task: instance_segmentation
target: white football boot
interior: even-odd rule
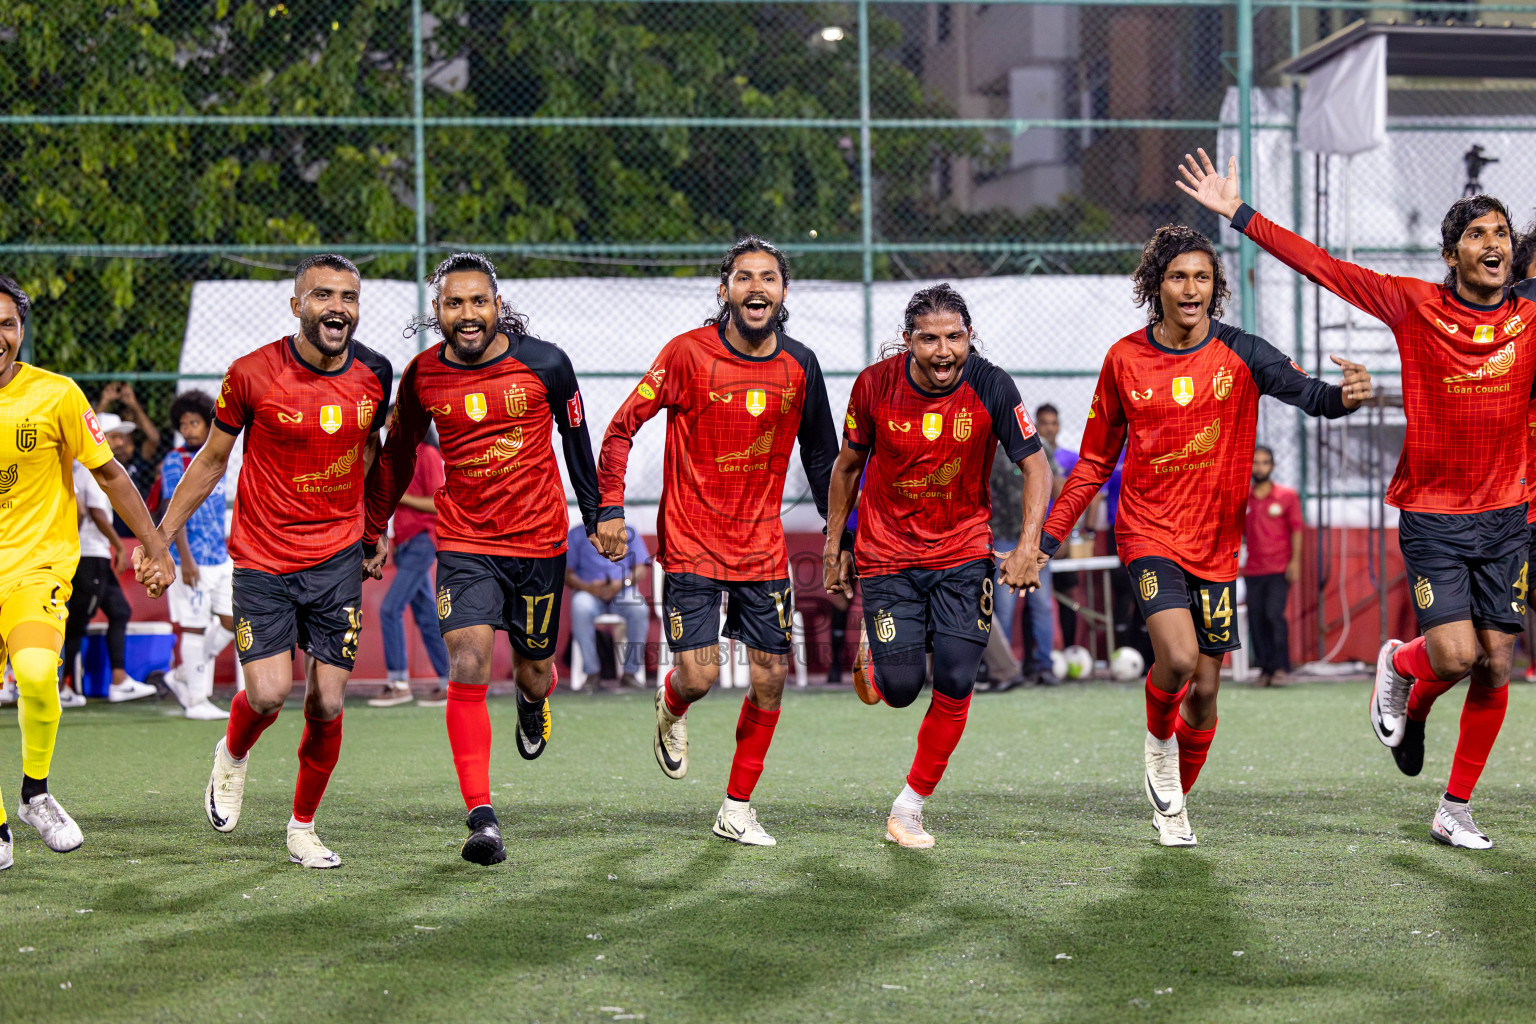
[[[922,811],[902,803],[894,803],[887,821],[887,841],[894,842],[906,848],[921,849],[929,849],[935,845],[935,837],[924,829]]]
[[[1374,684],[1370,699],[1369,718],[1375,736],[1385,747],[1394,748],[1401,744],[1405,730],[1407,701],[1414,680],[1401,675],[1391,663],[1394,650],[1404,645],[1399,640],[1389,639],[1379,650]]]
[[[665,704],[664,685],[657,688],[655,700],[656,712],[656,729],[653,738],[653,751],[660,767],[669,778],[678,779],[685,777],[688,767],[688,748],[686,716],[673,716]]]
[[[64,853],[78,849],[83,843],[83,835],[78,825],[50,793],[44,792],[18,804],[17,816],[20,820],[35,828],[47,846],[55,852]]]
[[[1165,847],[1192,847],[1198,845],[1188,818],[1187,807],[1182,807],[1177,814],[1165,815],[1154,812],[1152,825],[1158,834],[1158,842]]]
[[[1160,740],[1148,730],[1144,745],[1144,791],[1154,810],[1160,815],[1177,816],[1183,808],[1184,798],[1182,789],[1178,746],[1176,736],[1171,736],[1166,740]]]
[[[1475,825],[1470,814],[1469,805],[1448,800],[1443,797],[1431,822],[1431,836],[1438,842],[1450,846],[1473,850],[1486,850],[1493,846],[1492,840]]]
[[[324,845],[319,839],[312,824],[297,828],[291,821],[288,827],[286,841],[291,861],[306,868],[325,869],[337,867],[340,863],[339,856]]]
[[[234,830],[239,820],[246,778],[247,760],[236,761],[227,752],[225,738],[221,737],[216,743],[212,770],[204,797],[204,808],[208,821],[216,830],[227,833]]]
[[[771,847],[776,845],[776,840],[761,827],[749,802],[739,802],[726,797],[717,815],[712,829],[713,835],[746,845]]]

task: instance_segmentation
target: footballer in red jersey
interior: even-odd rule
[[[1390,639],[1380,651],[1369,713],[1373,730],[1406,775],[1422,770],[1424,720],[1435,698],[1472,673],[1449,782],[1431,822],[1431,836],[1446,845],[1483,850],[1493,845],[1470,816],[1468,803],[1505,716],[1508,674],[1516,634],[1522,630],[1527,598],[1527,411],[1536,374],[1536,341],[1527,329],[1536,319],[1536,281],[1512,287],[1512,234],[1506,207],[1491,196],[1466,197],[1453,204],[1441,224],[1441,256],[1449,271],[1442,284],[1383,274],[1343,261],[1261,216],[1239,197],[1235,158],[1222,177],[1202,150],[1182,164],[1179,186],[1279,260],[1391,327],[1400,353],[1407,434],[1385,502],[1399,509],[1399,539],[1422,636],[1406,644]],[[1477,452],[1478,473],[1467,472],[1467,452]]]
[[[222,477],[236,437],[244,432],[244,455],[230,540],[236,644],[247,686],[232,702],[226,734],[215,747],[213,769],[203,804],[208,821],[222,833],[236,828],[243,797],[247,755],[259,736],[276,718],[293,685],[292,659],[295,643],[308,654],[304,708],[305,725],[298,752],[298,774],[287,840],[291,860],[310,868],[334,868],[340,861],[315,835],[314,816],[340,752],[344,692],[356,654],[361,626],[362,544],[364,479],[377,452],[378,434],[391,393],[392,370],[388,360],[352,339],[358,322],[360,278],[354,264],[339,255],[317,255],[298,264],[291,307],[300,330],[234,361],[226,375],[214,407],[214,429],[178,484],[159,528],[169,544]]]
[[[849,595],[855,565],[862,590],[865,636],[853,674],[856,690],[864,703],[906,707],[917,699],[927,676],[928,654],[932,655],[933,696],[919,728],[914,762],[887,821],[887,840],[912,848],[932,848],[935,839],[922,826],[922,804],[935,790],[964,731],[973,685],[991,631],[996,570],[992,548],[990,474],[999,442],[1024,475],[1023,524],[1018,546],[1002,560],[1001,583],[1016,589],[1037,588],[1039,537],[1051,486],[1051,473],[1041,442],[1010,376],[974,351],[971,318],[963,297],[946,283],[916,292],[905,309],[902,347],[860,373],[854,385],[844,423],[844,443],[831,476],[825,570],[826,591]],[[857,490],[859,522],[854,550],[850,556],[838,543],[853,507]]]
[[[1330,385],[1308,375],[1266,341],[1217,320],[1228,292],[1220,257],[1211,241],[1187,226],[1160,227],[1146,245],[1133,279],[1137,304],[1148,306],[1149,323],[1116,342],[1106,355],[1089,410],[1078,459],[1047,519],[1041,542],[1044,554],[1054,555],[1126,450],[1115,538],[1120,560],[1126,567],[1155,652],[1145,685],[1148,730],[1144,745],[1144,790],[1154,809],[1153,823],[1164,846],[1195,846],[1185,805],[1215,734],[1220,669],[1226,653],[1239,648],[1235,590],[1261,395],[1271,395],[1314,416],[1341,417],[1370,397],[1370,379],[1363,366],[1334,357],[1344,371],[1343,385]]]
[[[435,422],[445,466],[446,482],[433,498],[438,517],[438,616],[450,661],[446,725],[471,833],[460,851],[465,860],[488,866],[505,860],[505,848],[490,797],[491,724],[486,703],[495,631],[506,631],[511,642],[516,687],[518,753],[529,761],[543,754],[550,732],[549,694],[555,685],[554,655],[564,583],[569,516],[551,434],[559,429],[565,463],[588,532],[594,531],[598,514],[596,469],[575,372],[563,350],[528,334],[526,321],[501,300],[494,264],[481,254],[458,253],[441,262],[433,276],[433,317],[422,326],[440,331],[445,341],[420,353],[403,372],[383,451],[368,481],[365,550],[375,546],[413,476],[419,443]],[[371,555],[369,568],[382,567],[383,552]]]
[[[781,514],[786,474],[796,441],[816,507],[825,516],[827,479],[836,454],[836,438],[821,370],[813,351],[783,332],[789,268],[783,254],[765,241],[748,235],[728,251],[720,267],[719,310],[704,326],[672,339],[611,420],[602,443],[599,470],[604,521],[598,524],[597,547],[611,558],[621,558],[627,549],[622,511],[627,461],[633,436],[646,421],[665,410],[667,427],[662,493],[658,515],[658,562],[665,574],[666,639],[676,661],[657,691],[653,751],[665,775],[681,779],[687,772],[687,706],[706,695],[718,677],[721,594],[728,596],[723,633],[748,647],[750,687],[737,726],[737,743],[725,799],[711,831],[722,838],[751,845],[775,845],[749,804],[777,723],[791,648],[793,600]]]

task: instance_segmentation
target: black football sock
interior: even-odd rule
[[[1442,795],[1445,801],[1457,804],[1467,804],[1469,801],[1457,798],[1453,796],[1448,792],[1446,792]]]
[[[0,842],[11,842],[12,838],[11,831],[8,823],[0,823]]]
[[[47,792],[47,778],[35,779],[24,774],[21,789],[21,801],[26,804],[34,797]]]

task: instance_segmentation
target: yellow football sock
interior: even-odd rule
[[[61,659],[52,648],[27,647],[10,653],[10,663],[16,678],[19,700],[19,721],[23,750],[23,773],[33,779],[46,779],[49,773],[61,712],[58,690],[57,671]]]

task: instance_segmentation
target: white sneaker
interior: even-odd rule
[[[1160,815],[1177,816],[1183,808],[1183,797],[1177,740],[1175,735],[1161,741],[1148,730],[1144,746],[1144,791],[1154,810]]]
[[[1466,849],[1483,850],[1491,848],[1493,844],[1490,838],[1479,829],[1472,820],[1468,804],[1449,801],[1442,797],[1431,823],[1431,837],[1442,844]]]
[[[86,698],[68,685],[59,690],[60,705],[64,708],[78,708],[86,706],[87,702]]]
[[[656,729],[653,738],[653,752],[664,774],[673,779],[681,779],[687,774],[688,746],[686,724],[686,716],[674,717],[666,705],[663,685],[657,688],[655,700],[656,710]]]
[[[411,703],[414,699],[409,681],[397,680],[388,683],[378,696],[367,701],[368,706],[382,708],[399,706]]]
[[[325,846],[319,839],[312,824],[305,827],[295,827],[290,823],[287,833],[287,846],[292,862],[307,868],[326,869],[339,866],[339,856]]]
[[[163,680],[167,688],[177,700],[184,709],[191,707],[194,703],[191,698],[187,684],[180,676],[181,666],[178,665],[165,672],[163,676]]]
[[[1152,825],[1158,834],[1158,842],[1165,847],[1193,847],[1198,845],[1187,815],[1187,807],[1182,807],[1177,814],[1165,815],[1154,812]]]
[[[727,798],[717,814],[712,830],[714,835],[746,845],[773,847],[777,841],[763,829],[757,821],[755,810],[747,803],[741,803]]]
[[[19,804],[17,815],[20,820],[35,828],[47,846],[55,852],[64,853],[78,849],[83,843],[83,835],[78,825],[50,793],[45,792]]]
[[[109,688],[108,700],[112,703],[117,703],[154,696],[157,692],[155,687],[126,676],[121,683],[112,684]]]
[[[219,720],[226,720],[229,716],[228,712],[219,708],[210,701],[204,700],[184,709],[184,717],[188,719],[208,721]]]
[[[13,863],[13,843],[11,839],[0,839],[0,872],[11,867]]]
[[[247,765],[246,761],[236,762],[227,752],[225,738],[221,737],[215,745],[214,760],[209,782],[204,794],[204,808],[208,821],[216,830],[228,833],[237,826],[243,800]]]
[[[935,845],[936,839],[924,829],[921,812],[904,804],[894,803],[887,821],[887,841],[895,842],[906,848],[927,849]]]
[[[1404,643],[1390,638],[1379,650],[1374,684],[1370,699],[1369,716],[1373,731],[1380,742],[1391,749],[1402,742],[1405,729],[1407,701],[1414,680],[1402,676],[1392,664],[1392,654]]]

